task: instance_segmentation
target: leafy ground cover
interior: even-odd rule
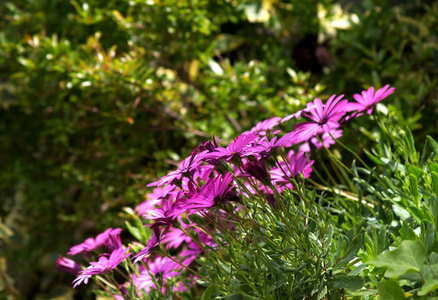
[[[292,113],[318,97],[324,100],[330,95],[344,93],[349,100],[357,92],[372,86],[379,88],[388,83],[396,88],[398,94],[386,103],[387,114],[378,122],[367,118],[358,118],[344,134],[344,143],[367,164],[393,179],[389,182],[376,179],[368,168],[355,170],[364,178],[359,184],[375,181],[366,191],[366,199],[381,199],[381,192],[371,193],[378,185],[382,189],[392,188],[392,183],[410,197],[408,181],[426,182],[424,162],[408,162],[423,173],[399,173],[399,164],[411,172],[410,165],[395,159],[408,140],[412,148],[424,149],[427,134],[436,138],[437,54],[437,4],[433,2],[364,1],[359,4],[329,1],[305,1],[299,4],[271,1],[256,2],[238,1],[145,2],[135,1],[36,1],[6,1],[0,7],[1,21],[0,46],[1,140],[0,196],[1,200],[1,290],[8,295],[49,298],[68,290],[71,277],[64,277],[52,269],[59,253],[66,253],[70,247],[110,227],[122,227],[125,216],[121,208],[138,204],[148,195],[145,185],[168,172],[198,144],[216,134],[229,141],[261,120]],[[394,216],[387,199],[344,217],[357,228],[369,211],[383,210],[372,226],[388,225]],[[369,239],[382,239],[375,253],[401,245],[403,241],[370,232]],[[349,169],[354,156],[351,152],[338,148],[332,155],[344,158]],[[316,181],[320,188],[339,184],[335,178],[328,182]],[[402,199],[398,206],[409,212],[416,210],[395,193]],[[332,167],[326,155],[317,159],[326,162],[329,171]],[[422,212],[426,197],[422,195],[418,207]],[[363,149],[375,149],[374,155],[367,155]],[[417,214],[416,225],[427,214]],[[419,233],[420,229],[408,222],[407,226]],[[426,262],[433,260],[427,246]],[[360,194],[346,180],[351,192]],[[378,276],[369,267],[363,271]]]

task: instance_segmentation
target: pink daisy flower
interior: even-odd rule
[[[314,136],[328,132],[332,129],[340,127],[339,122],[346,113],[348,109],[348,99],[341,100],[343,95],[336,97],[336,95],[332,95],[324,106],[319,98],[314,99],[314,105],[307,112],[303,112],[302,115],[310,119],[311,121],[300,123],[295,126],[295,130],[298,141],[306,141]]]
[[[379,89],[374,93],[374,88],[370,87],[367,91],[362,91],[361,95],[357,94],[353,95],[353,96],[357,103],[348,103],[347,107],[349,111],[355,111],[360,112],[366,110],[367,114],[371,114],[375,105],[382,100],[394,92],[395,88],[393,87],[389,88],[389,85],[385,85],[385,86]]]
[[[277,184],[286,184],[291,189],[290,181],[289,179],[293,177],[296,178],[301,173],[303,173],[305,178],[309,177],[312,170],[311,166],[313,165],[314,161],[309,159],[310,155],[304,156],[304,152],[299,152],[296,156],[293,150],[290,150],[288,156],[289,161],[285,162],[280,162],[280,167],[273,168],[270,172],[272,181]]]
[[[122,229],[119,228],[115,229],[109,228],[104,232],[98,235],[95,239],[93,238],[89,238],[84,241],[85,242],[78,245],[74,246],[73,246],[67,254],[70,255],[74,255],[80,253],[87,253],[93,251],[97,249],[105,243],[111,235],[117,235],[121,233]]]

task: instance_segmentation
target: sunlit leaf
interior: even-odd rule
[[[387,271],[385,272],[385,276],[390,278],[394,278],[410,272],[419,272],[421,268],[426,260],[426,251],[425,247],[421,241],[413,241],[405,240],[398,248],[392,251],[384,253],[380,255],[367,263],[379,267],[388,267]]]

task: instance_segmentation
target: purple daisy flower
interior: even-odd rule
[[[308,102],[310,103],[307,103],[306,108],[303,109],[293,114],[287,116],[282,119],[281,122],[282,123],[286,122],[293,118],[299,118],[303,113],[307,113],[311,110],[309,109],[316,107],[316,104],[312,102]]]
[[[289,161],[285,162],[280,162],[280,167],[274,168],[270,171],[272,182],[279,184],[286,184],[289,188],[293,187],[290,185],[290,178],[294,177],[294,178],[298,177],[301,172],[305,178],[309,177],[312,170],[311,166],[313,165],[314,161],[309,159],[310,155],[304,156],[304,152],[299,152],[296,156],[293,150],[291,150],[288,155]]]
[[[189,243],[193,240],[182,230],[177,228],[171,228],[167,234],[166,234],[162,240],[163,243],[166,244],[166,249],[168,249],[172,248],[176,249],[183,243]],[[183,226],[184,222],[181,222],[182,227]]]
[[[224,159],[228,162],[236,157],[240,157],[245,149],[254,139],[258,138],[257,133],[253,132],[248,133],[240,135],[239,137],[235,138],[233,142],[229,144],[227,148],[217,147],[214,152],[209,153],[207,157],[217,159]]]
[[[188,173],[192,171],[199,166],[200,166],[203,161],[206,157],[206,153],[209,151],[203,151],[199,153],[197,147],[192,153],[192,155],[183,160],[180,164],[178,169],[169,173],[165,176],[160,179],[159,181],[151,183],[147,185],[148,187],[155,186],[161,186],[165,184],[172,184],[173,182],[181,180],[183,176],[187,175]]]
[[[298,142],[297,132],[293,131],[286,134],[282,137],[280,139],[276,136],[269,141],[263,138],[254,142],[250,148],[249,146],[241,156],[248,156],[252,155],[255,156],[259,156],[263,158],[267,158],[270,157],[270,153],[276,149],[280,147],[289,147]]]
[[[331,137],[337,138],[341,137],[343,133],[343,130],[338,129],[334,129],[329,132],[330,133],[325,133],[321,135],[322,145],[318,138],[314,137],[309,140],[301,145],[299,149],[301,153],[302,152],[309,152],[313,149],[321,149],[324,145],[324,147],[329,148],[331,144],[332,145],[335,144],[335,140]]]
[[[146,224],[152,228],[160,226],[168,226],[172,225],[175,219],[181,214],[186,211],[179,206],[179,204],[182,200],[181,199],[185,191],[180,191],[177,193],[172,193],[168,200],[163,200],[162,207],[156,208],[157,209],[146,210],[144,216],[146,219],[155,220],[156,222],[152,224]]]
[[[125,259],[129,257],[132,253],[126,253],[130,247],[126,248],[121,247],[113,251],[109,257],[101,256],[98,262],[91,262],[89,267],[79,273],[79,276],[71,283],[74,283],[74,288],[79,285],[83,282],[86,284],[88,283],[88,279],[93,275],[97,275],[104,274],[108,273],[115,268]]]
[[[148,240],[147,245],[147,246],[142,249],[139,253],[132,258],[134,260],[133,263],[134,264],[141,260],[148,255],[155,249],[158,247],[163,237],[167,232],[170,228],[170,226],[165,226],[164,231],[162,227],[157,227],[153,228],[154,232],[153,236]]]
[[[73,286],[73,288],[75,288],[82,283],[88,284],[88,280],[93,276],[91,275],[83,274],[79,274],[77,278],[72,282]],[[90,266],[89,268],[91,268]]]
[[[336,97],[336,95],[332,95],[324,106],[320,99],[316,98],[314,101],[315,106],[311,107],[308,112],[303,112],[302,115],[312,120],[310,121],[300,123],[295,126],[298,141],[306,141],[314,136],[328,132],[332,129],[340,127],[339,122],[348,109],[348,99],[341,100],[343,95]]]
[[[119,228],[115,229],[109,228],[104,232],[98,235],[95,239],[91,238],[86,239],[85,242],[75,246],[73,246],[67,254],[70,255],[74,255],[80,253],[87,253],[93,251],[97,249],[104,244],[106,240],[111,236],[109,235],[116,235],[121,233],[122,229]]]
[[[134,283],[139,290],[145,290],[148,294],[151,288],[157,289],[151,276],[151,275],[158,279],[160,276],[163,280],[163,285],[165,285],[168,279],[176,276],[180,275],[179,268],[180,270],[180,265],[171,259],[167,257],[157,257],[153,262],[148,264],[148,269],[141,272],[137,278],[135,278]]]
[[[165,185],[167,186],[159,187],[155,188],[152,193],[147,194],[147,200],[139,204],[135,209],[136,212],[137,210],[138,215],[143,215],[146,210],[154,209],[156,205],[162,203],[163,199],[167,197],[169,193],[173,191],[176,187],[175,185]]]
[[[64,257],[60,255],[57,261],[56,262],[56,269],[60,271],[74,274],[78,275],[81,270],[82,272],[82,268],[81,265],[70,259]]]
[[[299,141],[299,136],[298,136],[296,131],[293,131],[286,134],[277,141],[274,146],[277,148],[280,147],[290,147],[294,144],[297,144]]]
[[[269,174],[264,163],[264,159],[254,159],[254,161],[249,161],[241,165],[243,170],[244,171],[250,175],[254,176],[257,179],[263,183],[268,184],[269,184]]]
[[[110,252],[112,252],[122,247],[121,239],[119,234],[115,235],[110,235],[108,239],[104,242],[104,244]]]
[[[367,114],[371,114],[375,105],[382,100],[394,92],[395,88],[393,87],[389,88],[389,84],[377,90],[374,94],[374,88],[370,87],[367,91],[362,91],[361,95],[355,93],[353,96],[357,103],[348,103],[348,111],[355,111],[360,112],[366,110]]]
[[[278,125],[281,119],[280,117],[274,117],[260,122],[258,123],[249,131],[244,132],[244,134],[251,133],[249,132],[254,132],[262,136],[265,136],[267,130],[272,130],[274,127]]]
[[[116,268],[122,261],[129,257],[133,253],[126,253],[131,247],[126,248],[120,247],[112,252],[108,258],[104,256],[100,256],[98,262],[90,262],[91,267],[90,267],[82,271],[81,270],[81,274],[88,275],[92,275],[105,274]]]
[[[194,212],[201,210],[210,208],[228,200],[228,195],[233,187],[230,183],[231,183],[233,179],[233,175],[227,172],[224,176],[220,175],[216,177],[211,179],[201,187],[200,191],[190,199],[185,199],[181,204],[187,211],[191,210]]]
[[[198,147],[200,151],[208,151],[206,152],[209,153],[211,153],[215,151],[215,149],[219,147],[218,141],[213,134],[213,143],[209,141],[204,142]],[[220,160],[208,158],[208,155],[209,154],[207,154],[207,157],[204,158],[204,161],[212,165],[218,165]]]

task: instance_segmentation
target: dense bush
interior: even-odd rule
[[[437,4],[420,2],[404,3],[380,1],[363,1],[360,6],[346,3],[342,7],[334,1],[305,1],[297,3],[270,1],[76,1],[66,2],[51,0],[16,1],[6,0],[0,7],[0,42],[0,116],[0,142],[1,252],[5,260],[1,263],[2,288],[15,286],[25,299],[40,292],[46,298],[55,293],[60,279],[53,269],[55,259],[72,245],[108,227],[122,226],[122,222],[117,216],[123,206],[141,203],[145,196],[144,184],[164,174],[203,140],[215,133],[226,141],[269,116],[284,116],[324,93],[346,93],[348,97],[362,88],[392,83],[401,96],[387,107],[402,126],[409,125],[417,144],[422,145],[425,134],[436,135],[437,58]],[[360,122],[354,127],[373,141],[376,132]],[[354,146],[356,151],[370,142],[361,138]]]

